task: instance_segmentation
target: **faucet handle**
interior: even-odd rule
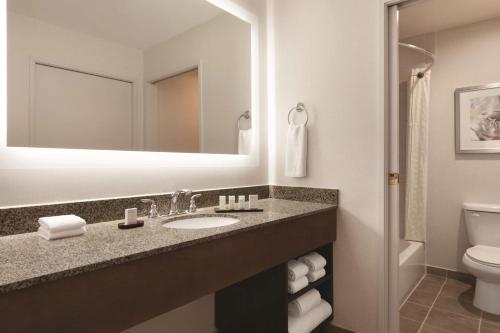
[[[159,216],[156,204],[154,200],[150,199],[141,199],[142,204],[143,203],[147,203],[151,204],[149,213],[148,217],[151,218],[156,218]]]
[[[191,195],[189,211],[191,213],[195,213],[197,209],[196,202],[195,200],[200,197],[201,197],[202,194],[197,194],[192,196]]]

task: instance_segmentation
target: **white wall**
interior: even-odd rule
[[[335,245],[334,265],[335,275],[334,283],[335,323],[358,332],[376,332],[381,309],[378,297],[378,275],[383,266],[383,260],[379,251],[382,238],[380,229],[379,188],[382,171],[377,167],[380,161],[379,120],[378,107],[380,86],[379,27],[382,22],[377,15],[380,11],[381,2],[373,0],[358,1],[324,0],[305,1],[297,0],[275,0],[274,12],[275,28],[275,71],[276,89],[275,118],[276,128],[272,128],[274,141],[271,154],[276,154],[275,167],[271,172],[271,180],[273,184],[336,188],[340,188],[340,208],[338,212],[338,239]],[[308,177],[301,179],[284,178],[284,150],[287,122],[287,111],[299,101],[304,102],[309,111],[309,152]]]
[[[500,52],[500,20],[496,19],[436,33],[436,48],[437,60],[432,70],[430,108],[429,180],[428,191],[428,227],[427,234],[428,240],[427,261],[429,265],[455,270],[465,271],[460,259],[468,246],[461,206],[462,202],[500,203],[500,187],[498,182],[500,174],[500,155],[454,154],[454,90],[458,88],[486,84],[500,81],[500,66],[498,61]]]
[[[66,29],[31,18],[14,13],[9,12],[8,17],[8,122],[8,144],[14,146],[28,146],[29,128],[28,124],[30,85],[30,63],[35,60],[53,65],[105,75],[135,82],[134,93],[134,122],[137,126],[134,136],[134,142],[138,145],[142,144],[142,133],[137,130],[142,124],[142,96],[143,92],[142,83],[142,66],[143,56],[142,51]]]
[[[151,82],[191,68],[201,63],[199,70],[199,77],[201,81],[202,117],[202,153],[214,153],[237,154],[238,136],[237,119],[245,111],[251,109],[251,90],[250,25],[229,14],[225,13],[217,16],[213,19],[165,42],[144,51],[144,74],[146,82]],[[151,107],[146,107],[147,112],[146,117],[150,116],[148,124],[156,122],[151,116],[156,111]],[[147,137],[146,142],[149,147],[151,139]],[[151,105],[150,101],[146,100],[147,105]]]

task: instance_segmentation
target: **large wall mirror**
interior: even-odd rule
[[[242,20],[204,0],[7,0],[8,73],[7,146],[28,147],[176,152],[230,154],[246,154],[250,152],[252,137],[252,69],[251,24]]]

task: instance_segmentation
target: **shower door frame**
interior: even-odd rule
[[[384,139],[384,249],[386,256],[383,281],[385,293],[384,297],[385,323],[383,328],[379,327],[379,331],[391,333],[399,333],[399,327],[399,223],[400,217],[399,212],[399,199],[400,189],[398,177],[390,177],[390,173],[399,176],[399,81],[398,44],[399,40],[398,13],[398,5],[418,2],[422,0],[379,0],[381,14],[380,15],[383,25],[379,40],[383,54],[380,66],[382,70],[383,85],[384,114],[383,119]]]
[[[387,15],[386,24],[387,28],[385,46],[386,54],[385,58],[387,67],[385,71],[386,83],[386,104],[385,121],[386,128],[385,132],[386,142],[385,146],[386,152],[386,185],[387,189],[386,206],[387,235],[388,243],[388,322],[387,328],[389,333],[394,333],[399,332],[399,239],[400,206],[399,203],[400,195],[399,176],[400,172],[399,165],[399,92],[398,79],[399,69],[398,52],[399,30],[398,2],[387,7]]]

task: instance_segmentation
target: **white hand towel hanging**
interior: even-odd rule
[[[307,156],[307,127],[304,125],[300,125],[290,124],[288,128],[286,149],[285,166],[285,176],[298,178],[306,176]]]
[[[250,153],[251,149],[252,133],[252,128],[244,130],[239,130],[238,147],[238,154],[243,155],[247,155]]]

